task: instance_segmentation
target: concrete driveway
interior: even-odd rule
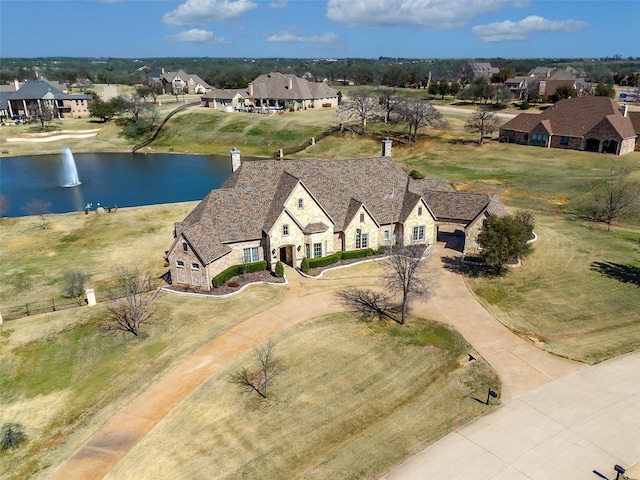
[[[640,461],[640,352],[635,352],[582,370],[547,384],[507,402],[496,410],[476,420],[445,437],[384,476],[383,480],[457,480],[598,480],[595,470],[612,480],[616,477],[615,464],[628,469]],[[639,473],[640,468],[636,467],[632,470]]]

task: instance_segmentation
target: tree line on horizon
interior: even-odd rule
[[[22,81],[40,76],[52,80],[73,84],[80,80],[92,83],[107,84],[136,85],[142,83],[150,72],[183,70],[190,74],[196,74],[212,86],[219,88],[244,88],[259,75],[274,71],[302,76],[308,75],[316,79],[327,79],[330,84],[338,85],[346,81],[352,82],[356,85],[382,85],[392,87],[425,87],[429,80],[465,81],[461,76],[464,65],[471,61],[487,61],[501,70],[501,75],[495,81],[505,80],[507,75],[524,75],[537,66],[568,66],[583,69],[597,82],[613,84],[620,78],[640,71],[640,58],[595,60],[575,59],[546,59],[540,58],[518,59],[493,58],[480,60],[460,59],[412,59],[381,57],[377,59],[361,59],[357,58],[333,59],[267,58],[259,59],[237,58],[154,58],[148,59],[44,57],[40,58],[5,58],[0,67],[0,83],[10,83],[15,79]]]

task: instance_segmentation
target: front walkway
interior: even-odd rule
[[[301,297],[302,286],[307,283],[320,282],[330,285],[345,285],[345,278],[338,281],[305,279],[292,269],[287,267],[286,272],[289,282],[288,291],[282,303],[250,318],[215,338],[174,369],[120,412],[96,433],[71,457],[54,471],[49,478],[59,480],[90,480],[103,478],[120,459],[176,406],[218,369],[242,353],[291,326],[316,317],[342,310],[331,288]],[[443,321],[453,325],[496,370],[502,379],[502,398],[508,400],[581,368],[581,365],[558,358],[539,350],[510,332],[483,308],[467,288],[462,277],[443,266],[443,259],[457,257],[460,253],[446,248],[443,243],[433,246],[429,272],[436,284],[434,294],[428,301],[414,304],[411,314]],[[354,277],[346,283],[358,284],[359,278]]]

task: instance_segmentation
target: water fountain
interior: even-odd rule
[[[62,163],[63,161],[61,176],[61,186],[66,187],[73,187],[81,184],[77,171],[75,160],[71,151],[68,147],[63,150],[62,157]]]

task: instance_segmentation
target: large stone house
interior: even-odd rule
[[[3,92],[2,103],[6,102],[6,107],[2,106],[8,118],[19,116],[28,118],[36,116],[43,108],[48,108],[55,118],[81,118],[90,116],[90,107],[93,97],[89,94],[68,94],[57,88],[49,82],[44,80],[28,80],[15,91]]]
[[[173,284],[211,289],[213,277],[230,266],[265,260],[272,270],[278,261],[298,267],[304,257],[313,258],[326,256],[335,252],[395,245],[432,244],[436,241],[439,225],[450,225],[465,232],[465,252],[478,251],[477,236],[487,215],[506,215],[498,197],[488,195],[458,192],[442,179],[413,179],[390,158],[391,141],[384,140],[382,157],[361,159],[326,161],[298,160],[284,161],[272,160],[241,162],[239,150],[231,150],[233,173],[221,187],[212,191],[180,222],[175,224],[173,242],[166,254]]]
[[[158,87],[163,93],[174,94],[180,94],[201,95],[209,91],[212,87],[200,77],[194,74],[189,74],[181,69],[175,72],[165,71],[163,67],[159,72],[148,74],[145,83],[153,88]]]
[[[259,109],[290,109],[295,110],[311,108],[334,107],[338,105],[338,98],[336,92],[324,82],[312,82],[294,75],[273,72],[258,77],[248,85],[246,99],[255,107]]]
[[[500,140],[512,143],[623,155],[634,150],[637,136],[626,105],[620,106],[609,97],[585,96],[561,100],[539,114],[521,113],[500,127]]]

